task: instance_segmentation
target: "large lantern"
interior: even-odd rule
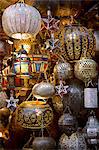
[[[69,25],[71,26],[66,26],[61,29],[59,36],[60,37],[61,47],[63,48],[61,54],[62,55],[64,59],[66,59],[70,62],[74,62],[80,59],[81,57],[82,55],[83,57],[86,50],[86,54],[89,58],[90,57],[95,55],[95,52],[96,44],[94,35],[92,31],[87,29],[86,27],[74,25]]]
[[[20,3],[15,3],[17,4],[12,5],[5,9],[5,10],[2,17],[2,23],[4,31],[7,35],[13,38],[18,39],[24,39],[31,38],[33,34],[34,35],[35,35],[39,32],[41,25],[41,18],[40,14],[37,9],[24,3],[22,0],[20,0]]]
[[[16,112],[16,120],[19,125],[24,128],[34,129],[38,129],[45,128],[50,124],[53,118],[53,112],[50,106],[49,105],[44,103],[45,102],[33,101],[27,101],[23,102],[17,107]],[[43,123],[43,127],[42,125]]]
[[[97,66],[96,62],[94,60],[83,57],[82,59],[78,61],[75,65],[74,72],[75,72],[75,76],[79,79],[85,82],[86,83],[87,83],[97,76],[98,73]]]

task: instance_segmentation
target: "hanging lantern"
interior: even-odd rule
[[[5,92],[1,90],[0,93],[0,108],[6,107],[6,102],[7,96]]]
[[[54,97],[53,95],[52,101],[54,108],[55,109],[57,113],[62,113],[63,111],[63,105],[61,97],[59,95],[55,95]]]
[[[47,55],[35,54],[37,55],[33,54],[30,58],[31,60],[32,72],[35,73],[41,73],[42,71],[42,73],[46,72],[46,71],[48,68],[48,56]]]
[[[84,91],[84,107],[87,108],[97,108],[98,106],[98,97],[97,92],[98,94],[97,89],[98,88],[85,88]]]
[[[85,58],[86,57],[83,58],[76,63],[74,67],[74,72],[76,77],[81,80],[85,82],[85,85],[87,83],[97,76],[98,72],[97,69],[97,65],[95,61],[91,59]]]
[[[25,76],[29,76],[30,74],[30,61],[26,51],[23,49],[18,53],[18,54],[14,63],[14,73],[18,76],[19,74],[20,77]]]
[[[67,135],[71,135],[75,130],[76,132],[77,124],[76,119],[71,113],[70,111],[69,113],[70,110],[67,111],[69,112],[65,113],[59,118],[58,123],[60,130],[61,128],[62,133],[66,133]]]
[[[84,56],[84,52],[86,51],[86,55],[89,57],[91,57],[95,55],[95,51],[96,45],[95,38],[93,32],[82,26],[72,25],[68,25],[70,26],[66,26],[61,29],[59,35],[60,39],[59,37],[61,43],[61,47],[63,47],[62,52],[61,50],[61,55],[62,55],[64,59],[68,60],[70,62],[74,62],[78,60],[83,56]]]
[[[92,116],[89,116],[88,120],[84,129],[85,131],[87,141],[89,145],[95,145],[99,144],[99,124],[98,120],[97,120],[95,115],[90,115]]]
[[[60,63],[55,65],[54,70],[54,75],[56,79],[61,80],[65,80],[69,78],[72,78],[72,68],[70,64],[66,62],[64,63]]]
[[[23,0],[19,0],[21,1],[17,3],[13,5],[12,5],[5,9],[5,10],[2,17],[2,23],[4,31],[7,35],[13,38],[18,39],[24,39],[31,38],[33,34],[34,37],[39,31],[41,26],[41,18],[40,14],[37,9],[24,3]]]
[[[36,137],[33,142],[32,145],[33,150],[42,150],[40,149],[45,150],[49,150],[54,149],[52,150],[57,149],[55,148],[56,144],[53,138],[49,137]]]
[[[64,133],[64,135],[63,133],[59,141],[59,149],[62,150],[87,150],[87,147],[86,142],[84,136],[82,132],[78,132],[78,131],[74,133],[69,137]]]
[[[42,117],[43,119],[43,128],[46,128],[51,122],[53,118],[53,112],[50,106],[49,105],[44,103],[45,102],[33,101],[27,101],[23,102],[17,107],[16,112],[16,120],[19,125],[24,128],[35,129],[41,129],[42,125]]]
[[[48,82],[43,82],[42,80],[42,82],[35,84],[32,91],[33,91],[34,98],[35,97],[38,99],[47,99],[51,97],[55,94],[55,90],[53,85],[52,84]]]

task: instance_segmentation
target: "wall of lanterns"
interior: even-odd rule
[[[5,55],[5,50],[2,41],[0,47],[0,84],[1,82],[0,91],[0,109],[7,107],[7,108],[1,111],[0,121],[2,118],[2,114],[5,113],[5,117],[10,118],[3,131],[3,123],[1,121],[0,127],[0,131],[2,131],[2,135],[1,136],[4,141],[10,139],[10,134],[8,137],[2,136],[4,131],[10,132],[9,124],[11,123],[11,119],[13,119],[13,114],[15,114],[15,124],[19,126],[24,129],[31,130],[32,133],[39,132],[43,132],[41,138],[39,133],[36,138],[34,135],[32,135],[33,141],[31,146],[29,143],[28,148],[26,145],[22,147],[24,150],[31,147],[36,150],[40,150],[41,146],[43,150],[53,148],[51,149],[82,150],[86,150],[91,147],[99,149],[99,123],[96,117],[94,110],[98,109],[98,93],[97,88],[93,80],[97,81],[98,73],[98,64],[93,60],[94,54],[95,56],[96,42],[95,37],[93,31],[86,28],[86,27],[79,25],[74,25],[73,22],[68,25],[61,24],[61,21],[56,19],[52,17],[50,9],[47,13],[47,18],[41,19],[41,15],[37,9],[24,3],[23,0],[19,2],[10,6],[4,10],[2,17],[2,23],[4,31],[7,35],[13,39],[13,49],[10,64],[5,68],[3,68],[3,59]],[[58,129],[61,134],[56,141],[50,136],[49,132],[49,127],[55,120],[54,110],[59,116],[57,122]],[[80,113],[84,112],[85,115],[86,110],[88,110],[88,120],[86,124],[80,128],[79,118],[81,119]],[[9,89],[9,94],[8,99],[6,94]],[[46,129],[48,133],[47,137],[44,131]],[[24,97],[24,100],[20,100]]]

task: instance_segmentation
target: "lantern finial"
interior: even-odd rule
[[[19,0],[18,3],[24,3],[24,0]]]

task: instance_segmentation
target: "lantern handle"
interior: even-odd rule
[[[25,3],[24,0],[19,0],[18,3]]]

